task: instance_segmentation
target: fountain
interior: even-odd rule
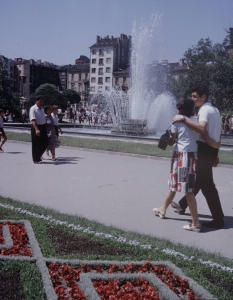
[[[131,59],[130,63],[131,81],[131,85],[130,90],[126,93],[118,88],[114,88],[109,91],[100,92],[97,96],[97,101],[103,112],[104,111],[109,111],[111,115],[113,123],[112,133],[119,133],[135,135],[155,134],[157,132],[165,131],[169,126],[176,111],[176,102],[173,96],[168,93],[161,94],[151,89],[150,90],[146,88],[147,71],[147,61],[151,57],[154,33],[159,29],[160,21],[160,16],[157,14],[151,14],[150,18],[145,23],[142,19],[138,26],[135,20],[133,25],[132,36]]]

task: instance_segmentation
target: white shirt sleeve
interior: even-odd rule
[[[207,110],[204,106],[203,108],[201,108],[198,114],[198,118],[199,122],[202,121],[206,121],[204,122],[208,123],[208,108]]]
[[[171,129],[171,133],[177,133],[178,132],[178,128],[176,123],[174,123],[173,125],[172,123]]]
[[[30,109],[29,114],[30,121],[35,120],[36,120],[35,111],[34,107],[33,105]]]

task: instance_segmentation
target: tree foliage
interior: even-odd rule
[[[68,90],[64,90],[62,93],[63,96],[68,100],[70,104],[74,104],[77,103],[77,104],[81,101],[81,97],[80,96],[76,91],[71,89],[66,89]]]
[[[43,84],[38,87],[35,92],[35,96],[40,95],[44,98],[44,104],[47,105],[56,105],[62,108],[66,108],[67,106],[68,101],[57,89],[53,84],[51,84],[45,83],[47,84]],[[31,98],[33,98],[32,96]]]
[[[196,46],[193,46],[186,51],[184,55],[185,61],[188,66],[188,71],[187,76],[180,76],[178,80],[172,80],[171,85],[171,90],[177,98],[184,96],[190,93],[191,87],[199,85],[207,85],[210,90],[210,97],[214,104],[221,110],[229,110],[233,109],[233,57],[228,54],[226,44],[229,39],[225,39],[222,44],[213,44],[209,38],[207,39],[201,39]]]
[[[9,75],[6,66],[7,62],[6,62],[4,57],[0,57],[0,107],[4,109],[6,109],[9,105],[9,100],[10,102],[12,98],[10,92],[10,86]]]

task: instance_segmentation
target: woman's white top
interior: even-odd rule
[[[197,144],[196,142],[198,137],[198,133],[197,133],[191,129],[183,122],[177,122],[171,125],[171,132],[174,133],[178,134],[177,135],[174,151],[183,152],[196,152],[197,150]],[[198,123],[198,121],[197,117],[191,116],[190,119],[195,122]]]

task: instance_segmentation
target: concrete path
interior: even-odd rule
[[[181,228],[191,220],[189,212],[184,216],[180,216],[173,212],[172,208],[168,208],[167,217],[164,221],[153,215],[152,208],[161,205],[167,192],[167,184],[170,160],[166,160],[151,158],[144,158],[131,155],[107,153],[102,151],[82,150],[75,148],[61,147],[56,151],[60,161],[54,163],[45,155],[46,159],[43,164],[37,165],[32,163],[31,154],[31,144],[8,141],[4,146],[5,153],[0,153],[0,195],[25,202],[52,208],[64,213],[75,214],[106,224],[111,225],[127,230],[131,230],[157,237],[165,238],[175,242],[197,247],[212,252],[219,252],[224,256],[233,258],[233,205],[232,201],[233,189],[233,168],[221,166],[214,169],[214,177],[220,196],[225,216],[225,228],[220,230],[205,230],[200,233],[187,232]],[[200,220],[211,220],[210,212],[203,196],[200,192],[197,197]],[[175,200],[179,200],[181,194],[177,193]]]

